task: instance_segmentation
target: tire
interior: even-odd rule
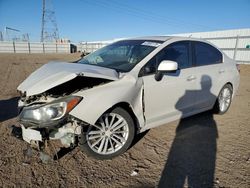
[[[97,121],[95,125],[90,125],[85,135],[82,134],[84,141],[81,145],[81,147],[85,153],[90,156],[95,158],[101,160],[111,159],[124,153],[129,148],[132,143],[135,136],[135,127],[134,122],[132,118],[128,112],[122,108],[118,107],[110,111],[103,114]]]
[[[233,91],[232,86],[228,84],[226,84],[221,90],[217,98],[213,109],[216,114],[220,114],[221,115],[227,112],[230,106],[232,101],[232,97]]]

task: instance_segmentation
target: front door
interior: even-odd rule
[[[192,65],[190,55],[190,43],[187,41],[182,41],[180,42],[176,42],[169,45],[160,52],[145,65],[143,70],[144,74],[142,77],[144,84],[144,96],[145,112],[146,126],[149,128],[163,124],[167,122],[172,121],[178,118],[183,117],[187,114],[192,112],[194,106],[195,96],[195,91],[197,88],[197,83],[196,76],[192,70]],[[155,81],[155,72],[159,63],[163,60],[169,60],[176,61],[180,70],[178,70],[174,73],[165,73],[163,77],[160,81]]]

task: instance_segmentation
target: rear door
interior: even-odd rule
[[[211,108],[213,105],[222,86],[223,78],[225,71],[225,69],[222,60],[223,62],[223,57],[220,51],[211,45],[204,42],[197,41],[193,41],[192,43],[193,53],[193,57],[195,66],[194,70],[197,74],[196,75],[197,77],[198,89],[196,94],[195,109],[198,110],[205,108]]]

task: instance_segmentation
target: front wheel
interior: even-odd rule
[[[135,128],[133,120],[128,112],[122,108],[118,107],[111,111],[104,114],[99,118],[95,125],[90,125],[86,133],[85,138],[86,140],[83,146],[84,151],[95,158],[103,160],[104,159],[110,159],[117,156],[122,154],[128,149],[132,142],[134,138],[135,132]]]
[[[214,109],[215,113],[219,114],[223,114],[227,112],[231,104],[232,99],[232,95],[233,91],[232,86],[228,84],[226,84],[221,90],[217,98],[216,102],[214,106]]]

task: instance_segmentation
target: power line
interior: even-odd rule
[[[127,10],[121,9],[123,10],[118,10],[118,9],[112,6],[110,6],[104,3],[105,2],[100,2],[94,1],[82,0],[86,2],[87,2],[91,5],[92,5],[105,8],[105,9],[109,9],[117,12],[121,14],[123,13],[121,12],[126,12],[127,15],[131,15],[136,17],[134,18],[144,19],[142,20],[153,22],[153,23],[164,24],[164,25],[168,24],[170,24],[162,21],[163,20],[155,19],[154,18],[147,16],[146,18],[144,15],[133,12],[134,11]],[[178,27],[180,26],[175,26]]]
[[[136,16],[136,18],[144,19],[144,20],[166,25],[166,24],[174,27],[183,28],[191,27],[194,28],[194,27],[199,28],[208,28],[210,27],[195,24],[189,23],[187,23],[183,21],[170,19],[156,14],[152,12],[144,10],[129,6],[126,4],[115,1],[104,1],[106,2],[101,1],[97,1],[83,0],[84,1],[91,5],[102,7],[104,8],[113,10],[120,13],[122,12],[126,12],[129,15]]]
[[[151,11],[140,9],[136,7],[128,6],[130,5],[121,2],[121,1],[110,0],[107,2],[111,2],[112,4],[116,4],[120,6],[121,7],[126,7],[131,10],[142,13],[146,15],[150,15],[155,18],[163,20],[167,22],[170,22],[178,24],[186,24],[184,25],[200,28],[208,28],[212,29],[210,27],[199,24],[192,23],[177,19],[171,18],[169,18],[165,16],[163,16]]]

